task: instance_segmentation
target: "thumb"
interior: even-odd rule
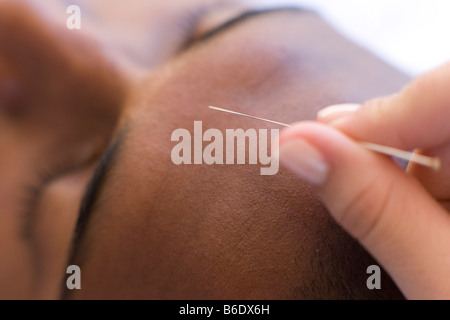
[[[374,99],[366,102],[359,108],[354,105],[345,105],[329,107],[318,113],[318,121],[325,123],[356,139],[375,143],[388,145],[392,147],[408,150],[417,148],[428,149],[447,145],[450,138],[450,128],[448,121],[450,114],[450,93],[449,89],[450,79],[450,62],[442,66],[422,75],[404,87],[399,93],[386,97]]]
[[[297,124],[283,132],[280,137],[279,155],[281,163],[315,187],[334,218],[342,227],[362,244],[383,266],[408,298],[450,298],[450,281],[448,277],[450,266],[450,257],[447,252],[450,242],[450,216],[425,190],[413,177],[409,176],[397,165],[389,159],[369,151],[361,147],[342,133],[322,124],[305,122]]]

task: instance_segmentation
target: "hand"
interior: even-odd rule
[[[387,270],[407,298],[414,299],[450,299],[450,209],[450,89],[450,63],[420,77],[397,94],[367,102],[358,108],[353,105],[334,106],[321,111],[318,116],[319,123],[298,123],[280,135],[280,159],[283,164],[315,187],[337,222],[363,245]],[[360,147],[354,140],[368,141],[407,150],[421,148],[420,153],[440,157],[442,161],[442,168],[438,171],[410,164],[405,175],[404,170],[390,159]]]

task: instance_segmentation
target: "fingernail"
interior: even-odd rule
[[[324,184],[328,175],[329,168],[322,155],[309,143],[301,139],[296,139],[294,140],[288,141],[280,146],[279,153],[280,162],[285,166],[311,185],[316,186],[320,186]]]
[[[343,117],[354,112],[360,108],[360,104],[340,104],[338,105],[333,105],[323,109],[319,111],[317,117],[319,121],[324,122],[330,122],[342,117]]]

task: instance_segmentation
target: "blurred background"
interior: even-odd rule
[[[273,3],[300,4],[318,11],[333,25],[342,33],[407,74],[415,76],[442,64],[450,59],[450,41],[447,37],[450,30],[450,0],[444,0],[249,0],[261,3]]]

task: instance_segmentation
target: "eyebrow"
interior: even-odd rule
[[[98,203],[104,188],[120,152],[121,147],[125,142],[128,130],[126,125],[125,128],[113,141],[101,158],[87,187],[81,203],[78,220],[76,226],[74,236],[72,242],[72,246],[69,263],[72,264],[77,256],[79,245],[81,241],[88,222],[94,211],[98,210]],[[252,18],[263,14],[272,13],[283,11],[290,11],[303,12],[308,11],[298,7],[277,7],[275,8],[252,10],[247,11],[217,27],[191,42],[186,45],[183,51],[188,50],[198,43],[201,43],[221,35],[230,30],[235,26],[244,23]]]

